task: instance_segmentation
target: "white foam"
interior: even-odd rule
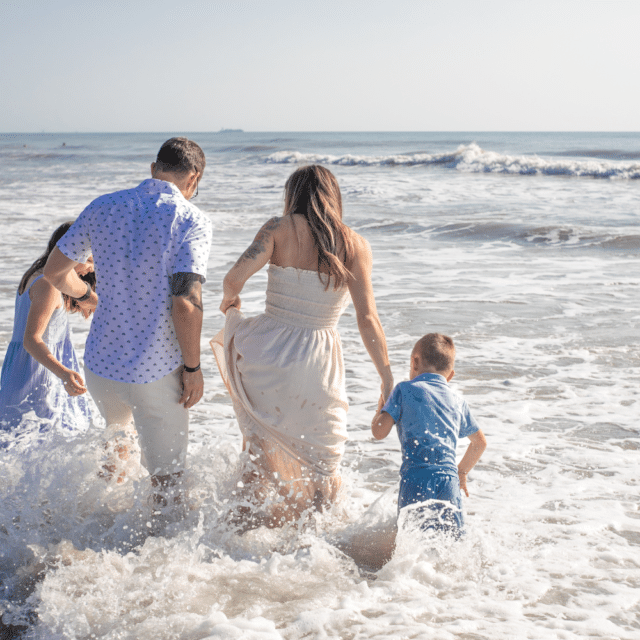
[[[543,158],[536,156],[513,156],[482,149],[479,145],[473,143],[466,145],[460,145],[454,152],[433,154],[421,153],[368,156],[348,154],[340,155],[309,153],[303,153],[296,151],[279,151],[268,155],[265,162],[277,164],[288,164],[315,163],[345,166],[399,166],[438,165],[464,172],[487,173],[501,173],[523,175],[562,175],[580,177],[634,179],[640,178],[640,163],[631,161],[575,160],[552,158]]]

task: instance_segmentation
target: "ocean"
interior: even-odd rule
[[[637,639],[640,635],[639,409],[640,405],[640,133],[173,133],[161,134],[0,134],[0,214],[4,231],[0,264],[0,352],[3,356],[11,336],[15,290],[23,272],[41,252],[54,226],[77,215],[100,194],[134,186],[149,176],[149,166],[165,138],[186,134],[203,146],[208,162],[195,203],[212,218],[214,237],[204,295],[205,315],[202,344],[205,397],[192,411],[188,481],[192,505],[187,518],[157,533],[149,521],[148,481],[135,455],[120,463],[126,482],[108,481],[98,474],[105,454],[99,413],[88,432],[70,440],[54,432],[38,438],[31,424],[0,453],[0,603],[4,623],[24,626],[23,638],[46,640],[368,639],[508,640]],[[224,324],[219,308],[223,276],[267,219],[282,212],[284,181],[298,165],[319,162],[335,172],[343,193],[345,222],[370,241],[374,257],[373,284],[396,381],[408,379],[410,347],[423,334],[436,330],[454,337],[458,351],[453,387],[465,397],[487,437],[488,448],[469,478],[470,497],[464,499],[467,534],[460,542],[427,538],[409,524],[400,530],[395,553],[383,567],[376,566],[376,545],[395,524],[400,450],[394,430],[385,441],[373,441],[369,429],[379,393],[379,380],[359,338],[352,305],[340,321],[350,403],[342,501],[303,524],[237,533],[224,517],[235,497],[241,440],[234,414],[207,342]],[[263,311],[266,272],[249,280],[242,298],[245,314]],[[90,324],[72,315],[75,347],[81,356]]]

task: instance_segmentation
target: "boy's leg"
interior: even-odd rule
[[[458,476],[446,474],[435,480],[435,498],[439,503],[439,519],[442,529],[459,537],[464,531],[464,521],[462,507],[462,502]]]
[[[464,524],[462,513],[462,505],[458,478],[452,474],[422,470],[412,472],[401,479],[398,501],[398,511],[411,504],[425,503],[414,509],[415,515],[421,522],[420,529],[442,531],[459,537],[463,531]]]

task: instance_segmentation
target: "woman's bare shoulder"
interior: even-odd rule
[[[364,259],[371,259],[371,248],[369,242],[361,235],[349,228],[349,238],[353,251],[353,258],[354,262],[358,262]]]

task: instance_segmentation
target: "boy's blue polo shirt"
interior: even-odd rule
[[[400,472],[403,477],[413,470],[451,471],[457,475],[456,448],[458,439],[471,435],[479,430],[479,426],[471,414],[466,401],[455,393],[441,374],[424,373],[417,376],[412,380],[398,383],[383,408],[395,421],[402,449],[403,462]]]

